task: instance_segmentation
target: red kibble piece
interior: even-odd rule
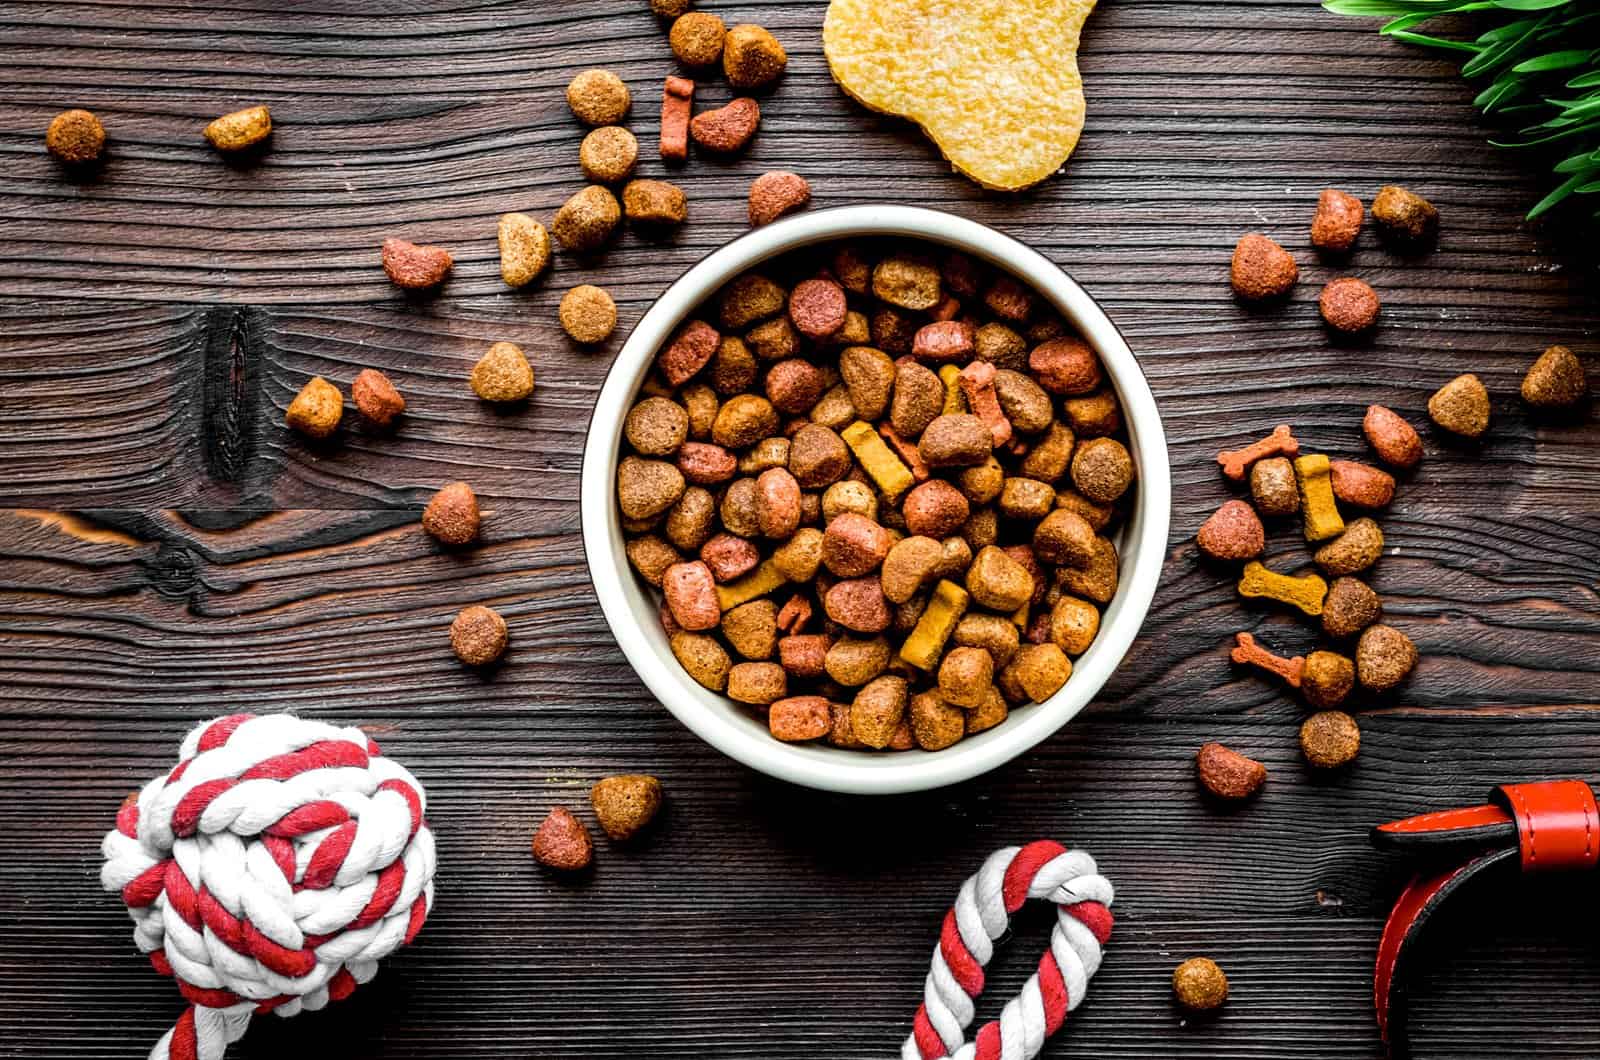
[[[688,152],[688,138],[695,84],[691,79],[673,76],[669,76],[665,82],[661,119],[660,152],[663,159],[676,162],[686,161]]]
[[[789,315],[797,330],[810,339],[817,340],[823,339],[837,332],[844,324],[848,308],[844,290],[840,285],[828,279],[815,278],[799,282],[790,294],[788,308]]]
[[[1424,454],[1419,434],[1408,422],[1388,408],[1376,404],[1368,407],[1363,423],[1363,431],[1369,443],[1382,461],[1394,467],[1407,468],[1415,466]]]
[[[592,860],[593,844],[586,827],[568,810],[562,807],[554,807],[537,830],[532,841],[532,853],[536,860],[548,867],[562,871],[576,871],[588,866]]]
[[[994,382],[997,370],[993,364],[983,361],[974,361],[960,372],[959,384],[972,413],[980,418],[989,429],[993,438],[993,445],[1002,446],[1012,439],[1012,426],[1001,408],[995,391]]]
[[[976,330],[970,321],[944,320],[922,326],[913,336],[912,355],[920,360],[942,362],[960,361],[971,357],[975,348]]]
[[[717,628],[721,620],[721,612],[711,569],[702,561],[676,563],[665,570],[662,581],[662,590],[674,619],[684,630],[701,631]]]
[[[1215,559],[1233,561],[1246,560],[1261,555],[1265,547],[1265,532],[1259,516],[1248,503],[1236,499],[1225,502],[1201,527],[1196,536],[1197,546],[1207,555]]]
[[[681,328],[658,358],[658,365],[667,383],[674,387],[680,386],[701,370],[713,358],[722,336],[713,328],[701,320],[692,320]]]

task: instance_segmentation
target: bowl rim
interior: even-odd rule
[[[655,698],[685,726],[722,753],[769,776],[816,789],[855,794],[905,793],[947,786],[990,771],[1049,739],[1097,695],[1130,649],[1148,612],[1162,569],[1171,517],[1170,466],[1164,430],[1148,381],[1124,337],[1097,302],[1061,267],[1020,241],[982,223],[944,211],[904,205],[856,205],[804,212],[743,234],[707,254],[671,283],[639,320],[610,365],[589,417],[580,475],[580,530],[591,581],[606,622],[628,662]],[[630,604],[625,580],[636,580],[621,548],[623,540],[614,498],[615,469],[621,459],[621,424],[658,350],[682,322],[730,279],[778,255],[808,246],[848,238],[878,238],[904,236],[968,253],[1017,276],[1053,305],[1099,355],[1123,408],[1139,491],[1119,549],[1120,587],[1105,611],[1094,644],[1074,662],[1073,677],[1053,697],[1013,713],[1005,723],[935,753],[918,749],[887,755],[779,741],[748,718],[734,716],[742,707],[694,682],[670,654],[651,644]]]

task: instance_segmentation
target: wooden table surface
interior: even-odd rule
[[[1026,195],[990,196],[947,170],[917,131],[849,104],[832,85],[820,48],[821,1],[705,0],[705,9],[777,31],[792,58],[749,153],[682,169],[692,220],[664,246],[626,235],[598,262],[561,257],[544,283],[513,292],[498,280],[494,219],[510,209],[547,216],[582,184],[563,86],[582,66],[610,66],[635,89],[634,125],[656,176],[654,121],[671,54],[643,0],[367,2],[9,2],[0,17],[0,505],[0,939],[0,1057],[139,1056],[181,1010],[176,992],[136,953],[121,906],[97,887],[99,839],[125,792],[166,765],[190,724],[226,710],[294,710],[367,726],[428,785],[440,848],[437,905],[425,932],[348,1003],[291,1021],[258,1019],[238,1057],[890,1057],[907,1031],[939,920],[958,883],[992,847],[1045,835],[1088,846],[1119,885],[1117,935],[1091,998],[1047,1056],[1375,1057],[1369,980],[1378,927],[1406,867],[1368,848],[1375,821],[1479,797],[1497,780],[1600,774],[1600,431],[1592,418],[1535,421],[1514,395],[1525,365],[1550,342],[1595,349],[1592,274],[1520,215],[1540,194],[1536,175],[1488,146],[1451,65],[1300,0],[1111,0],[1083,35],[1089,126],[1066,172]],[[743,230],[748,181],[772,167],[808,175],[819,205],[907,201],[979,218],[1043,250],[1098,297],[1126,333],[1156,391],[1173,455],[1174,517],[1164,578],[1141,639],[1093,709],[1030,754],[980,780],[920,797],[865,799],[812,794],[751,774],[702,745],[652,700],[624,662],[589,590],[578,534],[577,475],[587,413],[622,335],[684,267]],[[1428,394],[1462,371],[1476,371],[1494,394],[1494,427],[1478,447],[1427,437],[1428,457],[1382,522],[1390,544],[1374,583],[1424,658],[1407,687],[1362,712],[1363,755],[1346,774],[1311,777],[1295,745],[1302,705],[1225,661],[1224,642],[1241,627],[1294,651],[1311,647],[1313,632],[1279,614],[1241,606],[1223,575],[1196,562],[1193,530],[1228,494],[1211,457],[1288,419],[1313,448],[1358,457],[1363,408],[1381,401],[1420,421]],[[1568,1000],[1600,989],[1600,927],[1590,883],[1551,881],[1471,901],[1436,933],[1418,989],[1418,1056],[1600,1055],[1600,1022]],[[647,843],[601,850],[593,877],[567,884],[537,870],[526,845],[549,805],[582,802],[593,778],[621,770],[660,774],[670,807]],[[1345,269],[1316,263],[1304,235],[1318,190],[1331,184],[1367,197],[1389,181],[1417,187],[1444,216],[1436,253],[1397,258],[1367,239]],[[319,447],[286,432],[282,410],[310,374],[345,383],[369,365],[390,373],[410,403],[397,437],[350,431]],[[1275,235],[1302,258],[1301,287],[1281,311],[1249,314],[1229,298],[1225,268],[1234,239],[1252,229]],[[1221,814],[1196,797],[1191,755],[1214,738],[1263,758],[1273,773],[1260,798]],[[464,376],[488,342],[517,340],[536,362],[540,389],[526,411],[500,415],[473,399]],[[441,555],[416,524],[430,491],[462,477],[493,511],[475,551]],[[458,264],[440,298],[412,303],[384,282],[376,247],[389,235],[450,246]],[[1320,282],[1346,270],[1375,284],[1385,305],[1374,342],[1331,344],[1314,309]],[[110,161],[93,179],[69,179],[41,149],[49,116],[68,106],[92,107],[110,130]],[[514,630],[510,662],[485,679],[450,657],[445,626],[469,602],[498,607]],[[560,293],[584,281],[616,294],[623,327],[604,351],[576,350],[554,323]],[[1186,1022],[1168,999],[1171,967],[1196,952],[1222,960],[1235,992],[1220,1019]],[[227,165],[197,135],[213,115],[270,103],[278,131],[259,163]],[[987,1014],[1028,974],[1044,924],[1034,915],[996,964]],[[1273,542],[1280,562],[1304,559],[1294,542]]]

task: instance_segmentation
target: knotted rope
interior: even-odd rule
[[[946,915],[912,1031],[902,1047],[902,1060],[1030,1060],[1084,998],[1088,982],[1100,965],[1104,945],[1111,933],[1113,889],[1087,853],[1069,850],[1052,841],[1036,841],[1025,846],[999,849],[962,885],[953,908]],[[994,942],[1008,929],[1010,918],[1028,898],[1046,899],[1059,906],[1049,945],[1035,972],[1003,1009],[1000,1018],[981,1027],[973,1043],[965,1042],[965,1030],[975,1017],[974,1001],[984,988],[984,968],[993,955]]]
[[[159,973],[172,976],[191,1006],[150,1052],[151,1060],[216,1060],[244,1033],[253,1014],[273,1011],[286,1017],[342,999],[375,974],[379,960],[417,935],[432,904],[435,852],[422,785],[359,730],[283,715],[240,715],[218,718],[191,731],[181,745],[178,765],[125,801],[103,843],[102,886],[119,892],[135,924],[134,939]]]

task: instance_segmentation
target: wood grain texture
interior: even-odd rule
[[[1380,920],[1407,867],[1369,850],[1364,833],[1377,820],[1469,800],[1500,780],[1600,773],[1600,430],[1591,417],[1533,418],[1514,396],[1523,369],[1549,342],[1594,349],[1593,273],[1553,232],[1521,223],[1539,182],[1486,144],[1451,66],[1300,1],[1118,0],[1092,15],[1083,38],[1089,125],[1066,174],[1020,197],[987,195],[949,172],[916,131],[851,105],[832,87],[821,52],[819,0],[703,0],[706,10],[772,27],[792,60],[748,155],[667,170],[654,160],[659,85],[673,63],[643,0],[508,5],[474,0],[169,3],[20,1],[0,13],[0,507],[0,759],[0,1057],[137,1056],[180,1011],[175,994],[134,952],[121,911],[96,886],[98,840],[125,791],[166,766],[188,724],[241,704],[362,721],[428,785],[441,847],[439,906],[422,937],[344,1005],[287,1022],[263,1018],[234,1055],[336,1057],[887,1057],[906,1031],[941,914],[960,880],[993,846],[1047,834],[1088,846],[1119,884],[1119,934],[1090,999],[1046,1056],[1376,1057],[1367,982]],[[734,767],[681,729],[629,672],[591,596],[577,533],[579,449],[591,402],[626,329],[686,266],[744,229],[748,181],[771,167],[808,175],[820,206],[900,200],[959,211],[1034,244],[1097,296],[1129,338],[1157,395],[1173,456],[1174,518],[1163,582],[1140,642],[1088,715],[1006,769],[939,794],[866,801],[801,792]],[[1360,414],[1379,401],[1421,423],[1428,394],[1469,369],[1491,388],[1496,422],[1479,447],[1426,437],[1429,455],[1382,521],[1390,545],[1373,582],[1425,658],[1398,695],[1363,705],[1364,752],[1353,771],[1312,777],[1294,745],[1301,706],[1225,661],[1224,644],[1239,627],[1296,652],[1316,638],[1282,613],[1240,605],[1223,571],[1197,561],[1192,532],[1229,493],[1211,458],[1288,420],[1314,449],[1360,457]],[[1593,1057],[1600,1030],[1565,1001],[1600,988],[1600,932],[1587,880],[1518,884],[1526,909],[1481,893],[1437,926],[1419,982],[1418,1057]],[[498,282],[493,222],[510,208],[547,216],[581,185],[563,85],[583,65],[613,67],[632,85],[646,172],[682,183],[692,220],[665,243],[627,234],[595,260],[559,256],[548,278],[517,293]],[[663,776],[670,802],[660,828],[634,850],[604,846],[592,877],[553,882],[525,854],[532,827],[550,804],[580,804],[597,775],[643,769]],[[1348,263],[1318,263],[1303,238],[1317,191],[1331,183],[1366,197],[1389,181],[1415,185],[1442,208],[1438,251],[1401,259],[1366,240]],[[410,404],[394,435],[351,426],[314,446],[282,429],[286,403],[313,373],[343,384],[369,365],[391,374]],[[1250,229],[1275,235],[1302,258],[1299,294],[1280,310],[1246,313],[1227,296],[1231,243]],[[1223,813],[1196,798],[1190,756],[1212,738],[1263,758],[1273,775],[1255,804]],[[468,368],[498,338],[520,342],[536,364],[540,388],[527,409],[494,413],[466,390]],[[376,247],[389,234],[449,245],[459,265],[439,298],[406,300],[383,281]],[[485,543],[466,554],[440,554],[415,525],[432,490],[463,477],[485,498]],[[69,180],[39,146],[48,117],[69,104],[96,109],[112,135],[104,171]],[[1330,344],[1314,309],[1321,282],[1350,272],[1382,292],[1384,325],[1368,344]],[[477,601],[497,606],[512,624],[511,658],[486,677],[455,665],[444,630],[455,609]],[[1170,967],[1199,951],[1224,961],[1236,993],[1220,1020],[1185,1021],[1167,998]],[[555,327],[559,296],[577,282],[600,282],[617,297],[623,323],[606,349],[579,351]],[[257,101],[272,105],[277,127],[269,152],[246,165],[220,162],[198,136],[215,114]],[[1024,978],[1045,924],[1025,916],[996,966],[986,1015]],[[1288,527],[1273,536],[1274,565],[1309,562]]]

